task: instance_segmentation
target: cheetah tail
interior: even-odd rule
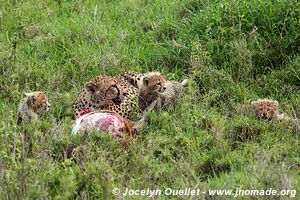
[[[190,79],[184,79],[181,83],[181,84],[183,87],[187,86]]]

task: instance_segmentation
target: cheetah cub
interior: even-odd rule
[[[142,112],[147,108],[155,101],[156,101],[155,105],[156,111],[160,111],[162,107],[167,108],[174,108],[175,106],[176,101],[180,95],[182,91],[184,86],[187,86],[189,80],[187,79],[186,79],[181,83],[177,81],[166,81],[162,75],[158,72],[149,72],[144,75],[138,83],[139,92],[138,103],[140,112]]]
[[[251,105],[254,110],[256,116],[258,120],[266,121],[277,120],[288,120],[289,118],[284,114],[280,114],[278,110],[278,105],[279,105],[278,101],[274,100],[264,99],[260,99],[256,101],[252,101]]]
[[[35,91],[37,92],[25,93],[24,94],[25,96],[21,102],[18,109],[17,116],[17,124],[19,125],[22,123],[26,122],[30,122],[39,120],[40,116],[43,112],[48,112],[51,106],[49,102],[48,101],[48,97],[44,93],[40,91]]]
[[[144,75],[137,84],[139,89],[138,104],[138,105],[140,112],[142,112],[153,102],[159,97],[160,93],[162,93],[166,88],[166,81],[162,75],[158,72],[151,72],[144,74]]]

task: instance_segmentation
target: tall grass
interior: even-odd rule
[[[112,194],[112,188],[131,189],[198,188],[205,191],[209,189],[234,189],[241,186],[247,189],[300,189],[299,175],[300,163],[299,124],[285,122],[261,123],[256,120],[251,109],[250,102],[259,98],[271,98],[279,101],[279,110],[293,118],[300,117],[299,9],[300,3],[295,0],[251,1],[205,1],[178,1],[145,0],[105,1],[69,1],[63,0],[31,1],[0,1],[0,139],[0,199],[103,199],[120,198]],[[72,136],[70,121],[73,116],[71,105],[84,83],[96,75],[114,75],[127,70],[148,71],[159,70],[169,79],[180,80],[189,76],[194,82],[187,88],[186,95],[180,99],[175,112],[149,113],[149,119],[140,136],[132,140],[127,149],[109,135],[96,132],[90,133],[87,137]],[[23,92],[41,90],[48,94],[52,105],[51,112],[45,115],[41,122],[20,127],[16,123],[16,111]],[[218,199],[229,199],[225,196],[211,196],[204,194],[195,198]],[[30,149],[23,136],[25,132],[30,135],[32,145]],[[243,199],[270,198],[243,196]],[[278,199],[289,198],[280,195]]]

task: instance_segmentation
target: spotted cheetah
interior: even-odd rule
[[[77,118],[86,113],[97,110],[108,110],[113,111],[119,114],[123,117],[127,119],[133,114],[134,107],[138,107],[135,99],[138,95],[138,89],[134,86],[141,75],[136,72],[126,72],[115,77],[109,76],[97,76],[88,82],[87,82],[75,101],[72,107],[75,113],[75,117]],[[135,81],[133,77],[137,77]]]
[[[160,93],[162,93],[166,88],[166,82],[167,82],[163,76],[158,72],[149,72],[144,75],[140,81],[138,81],[137,85],[139,89],[138,103],[139,111],[142,112],[153,102],[159,97]]]
[[[256,101],[252,101],[251,105],[255,112],[256,118],[259,120],[266,121],[277,120],[281,120],[290,119],[284,114],[280,114],[278,110],[278,101],[274,100],[264,99],[260,99]]]
[[[147,83],[147,77],[145,80],[144,78],[149,76],[149,77],[157,75],[157,77],[161,77],[160,85],[166,82],[164,78],[157,72],[151,72],[144,74],[137,72],[132,71],[128,71],[118,75],[114,77],[110,76],[98,76],[87,82],[75,101],[72,107],[75,113],[75,117],[77,118],[86,113],[97,110],[108,110],[113,111],[119,114],[123,117],[127,119],[131,119],[136,118],[137,115],[142,113],[143,109],[138,109],[138,98],[142,87],[144,87],[146,93],[146,87],[142,86]],[[147,87],[149,91],[154,91],[153,94],[157,92],[156,85],[161,89],[157,89],[161,92],[166,88],[162,88],[157,81],[153,86],[151,80]],[[145,104],[145,109],[154,101],[150,100],[148,106],[148,103]],[[176,93],[174,88],[170,87],[169,91],[173,91],[173,93]],[[155,101],[154,95],[153,98]]]
[[[48,99],[47,95],[40,91],[35,91],[37,92],[25,93],[24,92],[24,97],[19,106],[17,114],[17,124],[19,125],[25,122],[30,122],[39,120],[41,114],[45,112],[48,112],[51,106],[48,100]]]
[[[183,89],[183,87],[187,86],[189,79],[186,79],[182,82],[165,80],[163,76],[158,72],[151,72],[146,74],[145,74],[142,79],[138,82],[138,86],[140,91],[139,94],[138,103],[140,111],[141,112],[143,112],[152,102],[156,101],[156,106],[155,107],[157,111],[159,111],[163,108],[168,108],[166,109],[170,110],[175,108],[176,101],[181,94]]]

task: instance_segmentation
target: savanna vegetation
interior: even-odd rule
[[[279,100],[279,110],[292,118],[300,118],[300,3],[296,0],[247,1],[225,0],[208,0],[164,1],[160,0],[86,1],[49,0],[35,1],[0,0],[0,199],[118,199],[127,198],[142,199],[146,197],[129,197],[113,196],[112,188],[129,189],[199,188],[203,191],[210,189],[234,189],[240,187],[247,189],[292,189],[300,191],[300,123],[276,122],[264,123],[256,120],[251,108],[251,101],[263,98]],[[131,144],[126,148],[108,134],[94,132],[85,137],[71,135],[72,103],[85,82],[97,75],[116,75],[127,70],[146,71],[159,71],[169,80],[182,80],[189,77],[192,81],[174,112],[163,112],[159,115],[153,112],[148,114],[148,123],[143,129],[139,137],[131,139]],[[52,106],[50,112],[45,115],[42,121],[24,126],[16,126],[16,114],[23,92],[41,90],[48,94]],[[286,199],[290,196],[241,196],[240,199]],[[227,196],[211,196],[206,193],[192,198],[199,199],[231,199]],[[76,157],[68,157],[69,146],[77,147]],[[25,132],[31,136],[31,150],[22,137]],[[185,196],[173,196],[174,200],[190,198]],[[153,198],[171,198],[166,196]]]

